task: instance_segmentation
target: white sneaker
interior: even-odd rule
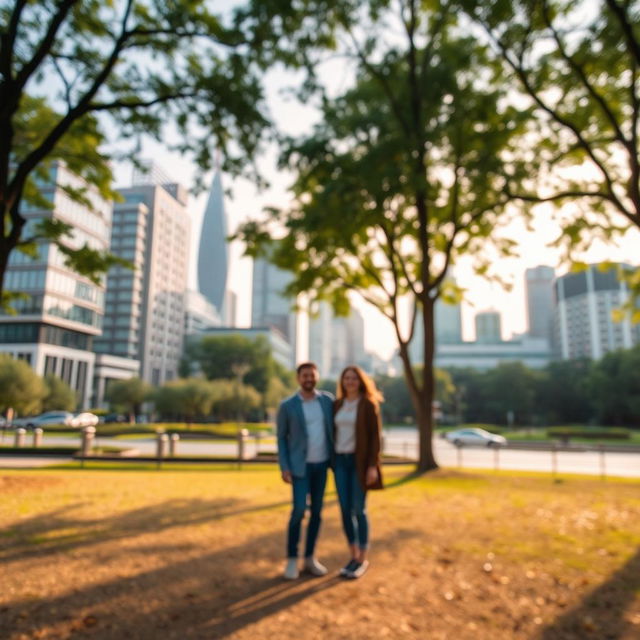
[[[313,556],[305,559],[305,569],[310,573],[315,576],[323,576],[328,573],[328,569],[322,564]]]
[[[298,563],[297,558],[288,558],[284,573],[284,578],[288,580],[296,580],[299,576]]]

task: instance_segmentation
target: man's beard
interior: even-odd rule
[[[301,384],[301,388],[305,391],[309,392],[313,390],[315,386],[315,382],[309,381],[305,381],[305,382]]]

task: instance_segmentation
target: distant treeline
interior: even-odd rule
[[[535,426],[578,424],[614,425],[640,427],[640,345],[631,349],[612,352],[597,361],[585,359],[552,362],[543,369],[531,369],[518,362],[501,364],[493,369],[481,372],[470,368],[454,368],[438,370],[436,376],[436,397],[439,404],[439,421],[446,424],[463,423],[489,423],[498,425]],[[388,424],[412,422],[414,414],[404,377],[377,376],[376,381],[386,398],[382,406],[383,419]],[[326,380],[324,387],[335,391],[335,385]]]

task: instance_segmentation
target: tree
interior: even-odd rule
[[[527,114],[506,106],[504,85],[494,78],[483,48],[456,28],[454,11],[448,2],[428,3],[432,10],[423,11],[424,3],[411,0],[404,2],[339,3],[341,33],[348,41],[340,52],[354,59],[356,84],[339,96],[321,95],[321,121],[310,136],[286,142],[281,164],[297,174],[292,190],[296,200],[290,208],[272,211],[270,220],[247,222],[239,232],[251,255],[262,255],[296,275],[287,293],[307,292],[312,301],[330,300],[339,314],[349,311],[349,293],[356,292],[386,316],[393,326],[420,433],[418,471],[437,468],[432,447],[434,383],[434,304],[439,297],[456,300],[462,292],[445,279],[450,268],[463,255],[482,251],[510,201],[508,195],[533,168],[513,161],[515,140]],[[412,366],[409,350],[417,315],[421,318],[424,338],[423,369],[417,376]],[[401,313],[402,298],[409,297],[413,308],[408,331]],[[494,240],[498,255],[511,254],[513,243]],[[490,270],[487,262],[479,261],[478,270],[485,275]],[[275,244],[273,239],[279,228],[281,236]]]
[[[42,401],[42,411],[57,410],[74,411],[79,401],[75,391],[65,382],[60,378],[50,373],[44,377],[44,381],[47,391],[46,395]]]
[[[47,394],[47,390],[42,378],[37,375],[27,362],[23,360],[15,360],[9,354],[0,353],[0,411],[5,411],[9,408],[13,408],[18,414],[28,415],[40,412],[42,401]]]
[[[228,379],[237,379],[251,385],[264,394],[267,390],[269,381],[276,373],[276,368],[267,339],[263,336],[258,336],[254,339],[241,335],[229,335],[225,336],[204,336],[199,341],[193,340],[188,343],[185,350],[185,359],[190,363],[197,363],[200,369],[209,380]]]
[[[236,381],[232,381],[219,379],[212,382],[215,392],[215,398],[213,406],[213,410],[215,415],[220,418],[230,420],[246,420],[247,416],[262,406],[262,398],[260,393],[254,388]]]
[[[14,250],[34,253],[38,241],[54,241],[66,252],[69,266],[95,279],[113,263],[113,258],[88,248],[75,250],[67,243],[71,227],[49,219],[34,229],[28,229],[22,208],[28,204],[51,209],[53,205],[44,196],[53,162],[64,161],[70,169],[111,197],[109,159],[119,156],[107,151],[105,134],[108,122],[122,140],[148,134],[160,139],[166,122],[173,122],[180,137],[175,146],[179,151],[192,152],[201,169],[210,168],[213,148],[221,149],[227,170],[237,171],[248,168],[267,122],[262,112],[260,45],[269,35],[262,25],[260,34],[252,34],[238,14],[226,21],[209,11],[207,0],[174,0],[167,2],[128,0],[107,3],[96,0],[41,0],[37,2],[1,0],[0,5],[0,287],[0,300],[9,257]],[[87,203],[86,195],[81,189],[67,187],[68,197]],[[123,157],[131,155],[132,149],[123,149]]]
[[[149,399],[152,389],[150,385],[138,377],[125,380],[113,380],[108,383],[105,393],[105,398],[113,407],[121,408],[127,412],[130,423],[134,423],[137,415],[141,413],[142,404]]]
[[[156,408],[163,417],[181,417],[188,423],[209,416],[216,396],[216,389],[211,382],[198,378],[190,378],[171,381],[155,391],[153,397]]]
[[[592,366],[591,360],[583,359],[562,361],[553,361],[548,364],[543,371],[543,376],[538,385],[537,395],[537,411],[544,422],[549,425],[575,423],[587,423],[594,415],[593,396],[589,388]]]
[[[520,362],[503,362],[483,374],[481,387],[485,402],[486,413],[483,419],[492,423],[499,424],[530,425],[535,407],[535,398],[537,383],[540,374],[529,369]]]
[[[522,146],[525,152],[537,154],[546,169],[546,182],[537,190],[517,193],[524,201],[535,202],[574,203],[573,215],[567,217],[562,240],[570,250],[586,248],[597,235],[609,239],[632,225],[640,229],[640,148],[638,142],[640,130],[640,32],[637,27],[640,4],[637,0],[611,0],[567,2],[563,0],[461,0],[460,4],[488,36],[495,52],[513,79],[513,91],[520,89],[519,102],[530,104],[537,119],[539,133]],[[640,272],[624,272],[625,277],[635,291],[636,296],[640,294]],[[640,309],[633,316],[640,321]]]
[[[601,424],[618,425],[637,425],[640,418],[640,406],[638,390],[640,386],[640,345],[628,350],[620,350],[607,353],[598,361],[593,363],[588,388],[591,395],[598,419]]]

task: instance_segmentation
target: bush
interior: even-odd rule
[[[631,435],[629,429],[617,428],[608,428],[592,429],[577,427],[549,428],[546,433],[549,438],[557,438],[565,440],[572,438],[592,439],[603,440],[629,440]]]

